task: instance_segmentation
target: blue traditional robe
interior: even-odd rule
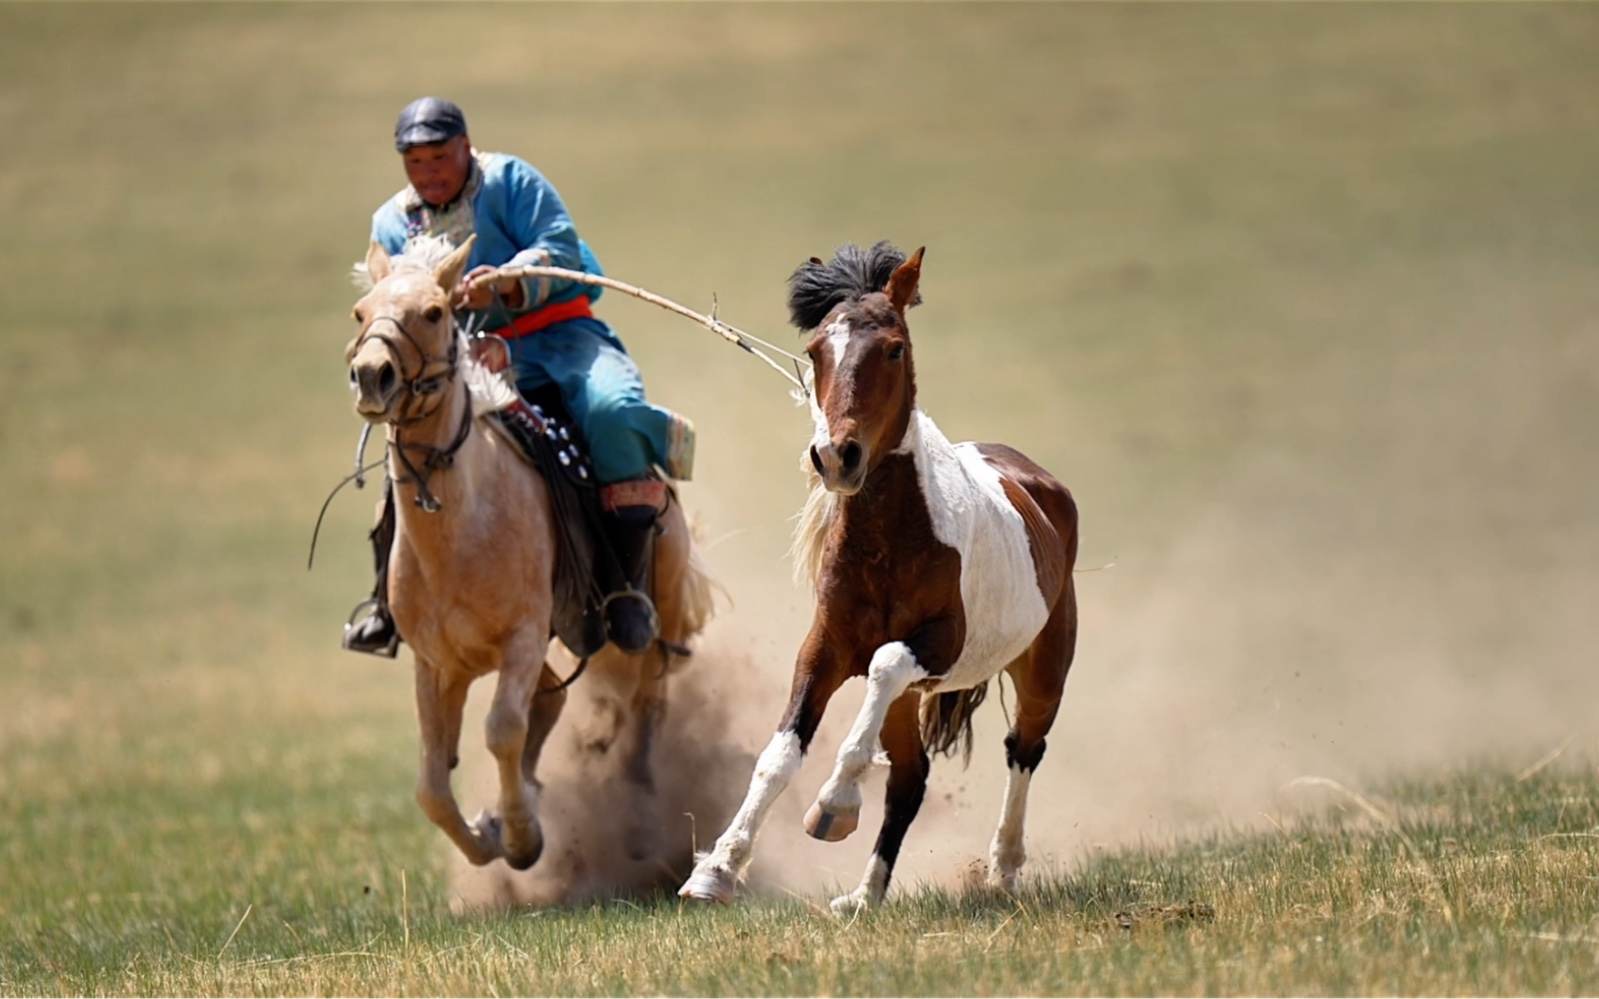
[[[559,320],[534,333],[508,339],[517,386],[527,395],[551,384],[556,385],[592,450],[596,475],[603,484],[643,477],[653,464],[677,480],[691,478],[694,438],[693,425],[684,417],[647,402],[639,370],[613,330],[597,317],[581,316]],[[408,239],[420,235],[443,236],[458,246],[473,232],[478,236],[467,267],[543,265],[603,274],[595,254],[579,236],[555,188],[532,165],[510,154],[476,152],[467,185],[454,203],[440,208],[429,205],[408,185],[374,212],[371,237],[393,255],[402,252]],[[524,306],[512,311],[498,304],[477,318],[491,331],[538,311],[567,304],[580,297],[597,300],[602,289],[570,281],[530,278],[523,280]]]

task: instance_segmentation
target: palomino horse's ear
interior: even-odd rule
[[[384,247],[375,240],[371,240],[365,262],[369,276],[374,284],[383,280],[392,272],[391,259]]]
[[[460,246],[453,251],[435,268],[434,277],[440,287],[447,292],[452,292],[464,273],[476,238],[475,233],[466,239]]]
[[[909,308],[920,303],[918,288],[920,269],[925,247],[917,249],[906,262],[897,267],[890,276],[885,292],[896,310],[902,314]]]

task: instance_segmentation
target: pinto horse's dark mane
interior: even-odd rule
[[[826,263],[814,257],[799,266],[788,279],[789,292],[788,303],[792,324],[805,333],[816,328],[836,306],[885,289],[894,270],[907,261],[907,256],[888,242],[882,240],[867,250],[850,243],[837,248],[831,261]],[[919,292],[910,305],[921,304]]]

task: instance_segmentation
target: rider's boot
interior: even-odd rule
[[[344,630],[342,645],[347,650],[395,659],[401,639],[388,607],[387,598],[388,564],[396,527],[396,517],[391,485],[385,481],[383,507],[377,524],[369,535],[373,545],[376,580],[372,596],[355,607]],[[367,608],[369,612],[357,621],[355,615]]]
[[[616,483],[602,488],[601,496],[607,539],[616,562],[608,574],[608,594],[604,604],[604,621],[608,638],[621,650],[630,654],[643,653],[659,636],[659,619],[649,593],[650,566],[657,530],[656,523],[665,503],[666,485],[653,477]]]

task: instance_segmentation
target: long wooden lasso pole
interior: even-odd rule
[[[608,277],[570,269],[548,266],[501,267],[471,280],[471,286],[478,287],[505,279],[546,278],[568,281],[611,289],[647,302],[699,323],[744,350],[759,358],[796,386],[800,394],[809,395],[803,375],[791,372],[763,350],[783,355],[794,364],[797,373],[802,365],[809,366],[809,359],[794,354],[728,324],[713,316],[706,316],[671,300],[636,286]]]

